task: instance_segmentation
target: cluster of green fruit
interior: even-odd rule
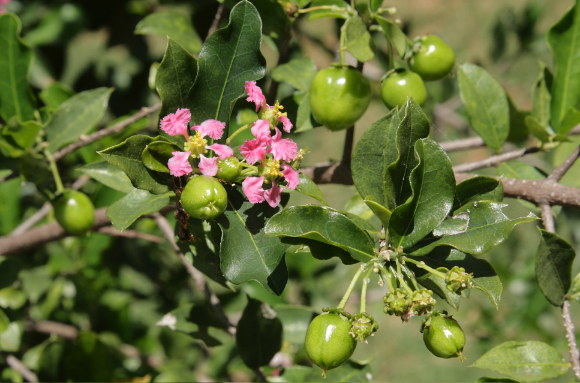
[[[319,71],[314,78],[310,90],[310,102],[312,115],[316,121],[333,131],[343,130],[353,125],[364,113],[370,104],[371,96],[371,88],[369,82],[359,71],[352,67],[339,64]],[[402,68],[390,70],[384,77],[381,90],[381,97],[386,106],[391,109],[404,104],[408,97],[412,97],[419,105],[423,105],[428,95],[423,81],[434,81],[446,77],[451,71],[455,63],[455,56],[453,50],[436,35],[428,35],[416,39],[409,62],[410,70]]]

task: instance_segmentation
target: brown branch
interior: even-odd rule
[[[210,27],[206,36],[205,41],[219,28],[219,25],[225,13],[226,9],[223,3],[222,2],[218,8],[213,21]]]
[[[53,155],[54,160],[57,161],[78,149],[104,137],[119,132],[126,127],[143,118],[157,111],[161,108],[161,102],[151,107],[143,107],[138,113],[111,126],[84,137],[79,138],[79,140],[61,149],[55,153]]]
[[[568,342],[570,354],[570,361],[575,375],[577,379],[580,379],[580,352],[579,352],[576,340],[575,333],[574,325],[571,318],[570,307],[570,302],[566,299],[562,306],[562,316]]]
[[[491,156],[483,160],[466,163],[454,166],[453,169],[455,173],[463,173],[473,171],[475,170],[492,166],[496,166],[503,162],[522,157],[528,154],[535,153],[539,151],[539,147],[532,147],[530,148],[521,149],[505,153],[498,155]]]
[[[558,168],[551,173],[548,179],[554,182],[559,182],[564,175],[576,161],[580,155],[580,145],[573,152]]]
[[[35,373],[28,369],[22,362],[12,355],[8,355],[6,358],[6,363],[13,369],[22,375],[27,381],[37,383],[38,379]]]
[[[106,226],[99,229],[98,232],[100,233],[118,237],[129,238],[137,238],[152,242],[159,243],[163,243],[165,240],[161,237],[144,233],[139,232],[134,230],[126,230],[122,232],[110,226]]]
[[[438,143],[444,151],[448,152],[464,150],[475,148],[484,147],[485,143],[481,137],[469,137],[469,138],[453,140],[453,141],[442,142]]]
[[[549,204],[544,201],[539,203],[543,225],[545,230],[554,233],[555,231],[554,216],[553,218],[552,210],[550,204]]]

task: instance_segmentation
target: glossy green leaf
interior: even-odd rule
[[[328,207],[328,204],[324,198],[324,197],[318,186],[307,176],[304,173],[300,172],[299,177],[300,184],[296,188],[295,190],[301,193],[309,196],[319,201]]]
[[[308,12],[308,20],[310,21],[318,19],[327,17],[347,19],[350,14],[351,8],[349,4],[343,0],[316,0],[312,2],[309,8],[322,7],[330,7],[326,9],[319,9]]]
[[[168,37],[174,40],[186,49],[189,53],[194,54],[198,53],[201,49],[202,45],[202,41],[193,27],[190,18],[184,13],[172,11],[166,12],[158,12],[150,14],[138,23],[135,29],[135,34],[146,35],[152,34],[163,37]]]
[[[570,107],[562,119],[559,126],[559,130],[560,134],[565,135],[571,131],[574,128],[580,124],[580,111],[574,107]]]
[[[378,217],[381,222],[383,226],[383,227],[388,228],[390,219],[392,214],[392,212],[376,202],[372,200],[372,196],[365,200],[366,204],[371,208],[374,214]]]
[[[267,304],[248,297],[248,303],[237,326],[236,337],[236,342],[240,352],[242,359],[247,366],[253,369],[268,365],[273,356],[281,349],[283,334],[283,326],[281,320],[277,317],[277,313]]]
[[[343,210],[348,213],[357,215],[362,218],[366,220],[370,220],[374,214],[373,212],[358,193],[357,193],[347,201]]]
[[[566,240],[554,233],[539,229],[541,237],[537,253],[535,266],[536,276],[540,289],[548,301],[555,306],[560,307],[565,299],[571,285],[571,279],[572,265],[576,254],[574,249]]]
[[[303,238],[315,240],[338,247],[349,252],[354,259],[363,262],[368,262],[374,258],[374,250],[372,241],[366,233],[350,219],[343,214],[330,208],[309,205],[289,207],[283,210],[270,219],[266,226],[265,231],[268,236],[282,236]]]
[[[394,249],[401,247],[406,249],[412,246],[424,237],[443,221],[452,208],[456,185],[451,163],[447,155],[438,144],[429,139],[419,139],[414,146],[415,156],[419,163],[410,174],[410,181],[412,192],[412,198],[407,202],[397,207],[392,213],[388,229]]]
[[[11,124],[6,125],[2,130],[2,134],[6,136],[11,136],[15,143],[19,145],[22,148],[27,149],[31,148],[36,142],[36,138],[38,134],[42,127],[42,125],[35,121],[27,121],[23,123],[19,123],[13,127]]]
[[[420,139],[426,138],[430,132],[430,124],[426,116],[420,106],[414,100],[410,99],[406,102],[404,110],[405,114],[399,125],[396,136],[396,151],[390,155],[397,155],[397,159],[387,167],[384,173],[384,198],[385,202],[384,206],[390,211],[394,211],[395,207],[405,203],[412,194],[409,178],[412,171],[420,161],[414,154],[415,143]],[[388,149],[385,145],[385,154],[392,150],[389,144]],[[377,197],[377,202],[382,202]]]
[[[469,223],[467,228],[464,232],[453,235],[445,235],[439,238],[434,238],[426,239],[416,244],[413,249],[408,250],[411,255],[425,255],[429,253],[438,246],[450,246],[466,253],[479,255],[487,252],[505,240],[511,232],[514,226],[521,223],[534,221],[538,218],[531,213],[528,216],[511,220],[502,212],[502,208],[506,206],[498,203],[485,201],[476,201],[465,205],[455,213],[462,213],[464,212],[469,214]]]
[[[46,106],[52,109],[56,109],[64,102],[75,94],[75,92],[67,86],[63,84],[58,82],[54,82],[47,87],[42,90],[39,95],[40,98]]]
[[[539,122],[541,126],[546,127],[550,125],[550,112],[551,98],[550,91],[552,84],[552,76],[545,64],[540,62],[540,73],[538,78],[532,88],[532,105],[531,116],[535,118]]]
[[[312,308],[304,306],[280,304],[273,307],[278,317],[282,323],[283,329],[283,341],[300,345],[304,343],[308,327],[315,314]]]
[[[440,237],[444,235],[451,235],[461,233],[465,231],[467,227],[469,220],[469,215],[466,213],[461,213],[445,220],[438,226],[433,230],[432,234],[436,237]]]
[[[384,180],[383,176],[386,171],[387,167],[397,159],[396,140],[397,131],[400,121],[397,110],[392,110],[387,116],[374,123],[363,133],[354,150],[351,167],[354,184],[363,199],[368,199],[371,195],[379,205],[385,205],[384,186]]]
[[[271,208],[267,203],[257,204],[251,204],[245,199],[239,190],[234,190],[228,193],[228,208],[222,216],[217,217],[216,221],[222,230],[222,234],[220,254],[220,267],[226,279],[232,283],[239,284],[252,280],[259,282],[265,289],[274,294],[278,295],[282,294],[288,278],[284,257],[289,245],[283,243],[277,238],[266,236],[264,228],[273,215],[278,212],[280,208]]]
[[[465,180],[457,184],[455,194],[454,204],[452,210],[455,211],[461,207],[471,202],[478,201],[488,201],[500,203],[503,201],[503,183],[498,179],[486,176],[477,176]],[[499,165],[501,167],[503,163]],[[510,177],[507,174],[506,177]]]
[[[212,307],[208,303],[204,304],[184,304],[173,310],[164,316],[157,322],[157,326],[166,326],[173,330],[186,334],[195,339],[201,340],[209,347],[218,346],[225,342],[229,341],[229,335],[220,318]]]
[[[317,68],[311,57],[300,59],[295,59],[285,64],[280,65],[273,69],[272,74],[273,79],[279,82],[286,82],[296,89],[309,91],[312,80],[317,72]]]
[[[45,128],[48,144],[49,142],[48,150],[53,153],[65,145],[75,141],[83,134],[88,133],[90,129],[96,126],[102,117],[107,107],[110,96],[113,90],[112,88],[98,88],[76,94],[60,105],[53,115],[51,120]]]
[[[341,29],[341,31],[344,35],[344,48],[349,52],[360,62],[366,62],[372,60],[374,57],[375,46],[371,36],[367,29],[367,26],[359,16],[355,15],[349,17]]]
[[[473,64],[466,63],[459,66],[457,71],[460,95],[465,106],[471,123],[474,129],[482,138],[487,146],[499,151],[507,138],[509,133],[509,109],[507,99],[504,91],[500,84],[486,71],[482,68]]]
[[[126,229],[141,216],[145,214],[152,214],[169,204],[169,198],[175,194],[172,192],[158,195],[154,195],[145,190],[137,189],[133,189],[131,192],[107,208],[106,215],[117,230],[122,231]]]
[[[165,141],[154,141],[147,145],[142,154],[143,163],[145,167],[153,171],[166,173],[170,173],[168,166],[168,160],[174,155],[171,153],[178,151],[182,151],[182,148],[176,144]]]
[[[6,314],[5,314],[3,310],[0,309],[0,333],[1,333],[5,332],[8,328],[10,321]]]
[[[325,243],[316,240],[300,237],[283,237],[281,242],[291,245],[302,245],[301,252],[309,251],[314,258],[318,260],[328,260],[334,257],[339,258],[343,264],[350,265],[358,263],[359,261],[353,258],[348,251],[342,249],[342,248]]]
[[[552,89],[551,118],[551,124],[556,133],[564,133],[560,128],[560,123],[570,107],[577,108],[580,101],[580,71],[577,70],[580,65],[580,6],[577,0],[574,6],[547,32],[547,41],[552,51],[555,61],[555,66],[554,81]]]
[[[28,75],[33,57],[32,49],[20,38],[21,25],[20,21],[15,14],[10,13],[0,14],[0,115],[5,121],[9,121],[15,115],[20,122],[35,120],[34,111],[36,106],[36,102],[28,82]]]
[[[131,181],[123,171],[106,161],[98,161],[83,166],[77,169],[87,175],[105,185],[113,189],[126,193],[131,192],[134,188]]]
[[[404,57],[407,50],[411,45],[409,39],[396,23],[380,16],[376,16],[377,21],[381,27],[384,34],[388,41],[392,43],[396,50],[400,58]]]
[[[170,38],[169,37],[168,43],[164,57],[157,70],[155,81],[155,85],[162,101],[162,105],[159,116],[162,118],[170,113],[174,113],[180,108],[187,108],[192,109],[194,104],[194,97],[192,89],[197,73],[197,61],[186,49]],[[184,140],[182,136],[170,136],[160,130],[162,135],[173,142],[183,145]]]
[[[264,76],[266,71],[266,62],[260,51],[262,22],[255,7],[249,1],[240,1],[231,11],[228,26],[213,33],[205,43],[198,57],[198,73],[192,89],[192,102],[191,106],[192,122],[198,124],[208,119],[214,119],[219,121],[226,122],[226,132],[228,132],[231,111],[236,100],[245,94],[245,82],[258,80]],[[227,137],[225,133],[220,142],[224,143]]]
[[[289,17],[282,4],[276,0],[249,0],[257,9],[260,15],[263,24],[262,33],[275,39],[284,37],[289,31],[291,27],[291,22]],[[238,0],[229,0],[230,3],[233,3],[230,8],[238,2]]]
[[[162,194],[167,193],[170,189],[168,185],[172,185],[172,177],[161,173],[152,171],[146,168],[142,161],[142,153],[146,146],[152,142],[160,140],[159,139],[141,135],[137,135],[131,137],[122,143],[98,152],[102,157],[110,163],[123,171],[130,179],[134,187],[151,192],[153,194]]]
[[[473,367],[495,371],[521,382],[537,382],[559,377],[565,374],[571,366],[561,355],[557,350],[545,343],[538,341],[528,341],[524,342],[510,341],[501,344],[490,350],[476,361],[472,366]]]

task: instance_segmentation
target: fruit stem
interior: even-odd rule
[[[416,290],[419,290],[420,288],[417,282],[414,274],[406,265],[402,264],[402,270],[405,274],[411,281],[413,285]]]
[[[378,267],[381,272],[386,280],[387,285],[389,292],[394,292],[395,289],[393,285],[392,286],[391,277],[392,275],[390,271],[389,271],[382,265],[378,265]]]
[[[345,31],[346,22],[341,29],[340,38],[340,51],[339,49],[340,55],[340,64],[345,66],[346,62],[345,56],[346,46],[346,29]]]
[[[360,313],[365,313],[366,311],[366,303],[367,287],[370,280],[370,276],[374,269],[370,268],[369,269],[363,279],[363,282],[361,294],[361,298]]]
[[[354,276],[347,290],[339,304],[337,308],[338,309],[343,311],[349,298],[357,282],[361,275],[366,269],[366,265],[362,265]]]
[[[413,291],[407,284],[404,280],[401,274],[402,274],[401,265],[399,261],[398,262],[398,258],[396,263],[397,265],[397,269],[396,276],[399,281],[401,285],[409,294],[413,294]]]
[[[44,149],[44,153],[49,162],[51,171],[52,171],[53,177],[55,181],[57,190],[57,194],[61,194],[64,190],[64,188],[56,164],[52,155],[48,150],[49,149]]]
[[[244,125],[237,130],[231,135],[227,138],[226,143],[226,145],[229,145],[233,138],[242,132],[253,126],[253,123],[249,123],[245,125]]]
[[[394,52],[392,44],[392,43],[388,38],[387,42],[388,54],[388,64],[387,71],[389,71],[392,69],[394,69]]]
[[[423,269],[431,273],[432,274],[444,279],[446,278],[446,275],[441,272],[434,269],[428,266],[422,261],[420,262],[410,258],[406,257],[403,256],[402,259],[406,262],[410,262],[414,264],[419,268]]]

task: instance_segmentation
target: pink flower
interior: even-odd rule
[[[214,151],[219,157],[222,160],[228,157],[233,156],[233,149],[226,145],[218,144],[214,144],[212,145],[206,146],[206,149],[209,149]]]
[[[224,129],[226,124],[219,121],[210,119],[203,122],[199,125],[191,129],[199,131],[202,137],[208,136],[213,139],[219,139],[222,137]]]
[[[293,190],[300,184],[299,177],[299,173],[291,166],[283,163],[282,167],[282,171],[283,175],[287,182],[287,187]]]
[[[271,140],[270,126],[270,122],[267,120],[257,120],[254,124],[251,129],[252,134],[258,139],[266,145],[269,145]]]
[[[256,112],[262,107],[266,104],[266,100],[263,94],[261,89],[257,86],[255,81],[246,81],[245,85],[245,89],[249,97],[245,100],[249,102],[254,102],[256,105]]]
[[[297,152],[297,144],[290,139],[281,139],[281,134],[280,130],[276,128],[276,133],[271,142],[268,152],[273,154],[275,160],[283,160],[289,162],[295,159]]]
[[[285,116],[281,116],[279,119],[283,124],[283,130],[288,133],[290,132],[293,126],[293,125],[289,119]]]
[[[264,201],[264,191],[262,187],[265,177],[247,177],[242,183],[242,189],[244,193],[248,199],[251,204],[260,203]]]
[[[199,167],[201,174],[209,176],[213,176],[212,177],[216,175],[218,170],[217,161],[217,157],[208,158],[206,157],[202,154],[200,154],[200,158]]]
[[[168,160],[168,167],[170,170],[170,174],[174,176],[179,177],[188,174],[192,172],[192,168],[188,160],[192,152],[185,152],[177,151],[172,153],[173,157]]]
[[[187,130],[191,115],[191,114],[188,108],[177,109],[176,113],[171,113],[163,118],[160,122],[160,128],[168,134],[173,136],[178,135],[183,135],[187,134]]]
[[[279,205],[279,204],[281,200],[281,194],[284,189],[284,188],[277,187],[279,186],[273,181],[272,182],[272,187],[269,189],[264,191],[264,193],[265,199],[272,208],[274,208]]]
[[[241,153],[249,164],[254,164],[258,161],[266,162],[266,151],[267,153],[266,145],[257,138],[252,140],[246,140],[243,145],[239,147]]]

